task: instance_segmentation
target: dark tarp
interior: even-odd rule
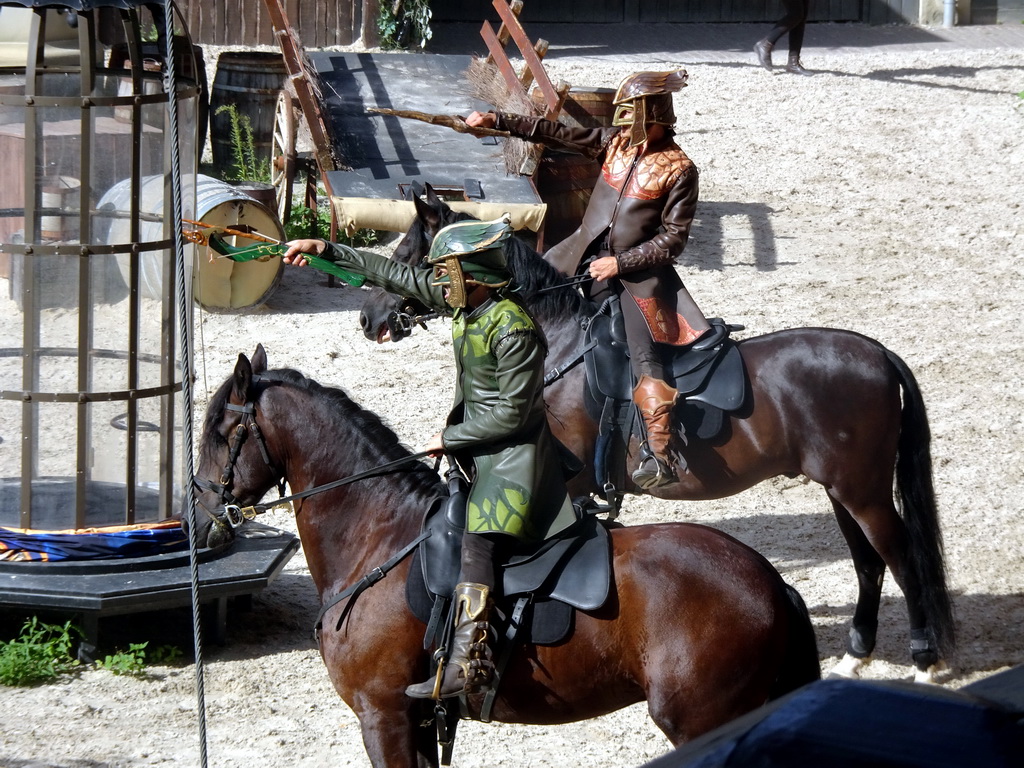
[[[680,747],[676,751],[646,764],[645,768],[853,768],[964,768],[1008,768],[1019,766],[1024,749],[1024,724],[1020,707],[1010,706],[1006,700],[985,698],[982,689],[976,694],[968,687],[958,690],[912,683],[844,680],[820,680]],[[1024,681],[1024,668],[1017,668],[1017,690]]]

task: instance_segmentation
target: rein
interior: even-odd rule
[[[567,277],[564,283],[536,289],[534,293],[542,293],[569,288],[575,288],[595,279],[588,274],[583,274],[568,278]]]
[[[237,527],[245,521],[254,519],[257,515],[292,501],[310,496],[352,483],[370,477],[386,473],[398,467],[429,456],[431,452],[423,451],[369,469],[362,472],[286,496],[282,496],[272,503],[263,503],[242,507],[236,504],[224,504],[224,510],[228,521],[233,527]]]
[[[235,429],[234,438],[229,447],[229,456],[218,483],[194,476],[193,482],[200,490],[218,493],[223,507],[223,519],[233,528],[238,528],[247,520],[252,520],[260,514],[295,500],[301,499],[374,476],[386,473],[401,466],[428,457],[431,452],[423,451],[374,467],[359,473],[289,495],[284,495],[285,480],[283,474],[278,484],[279,498],[272,503],[262,503],[245,506],[240,505],[230,490],[233,483],[235,465],[247,436],[250,432],[256,439],[265,464],[275,471],[281,471],[275,467],[261,430],[255,420],[255,401],[250,401],[241,406],[228,403],[224,406],[225,410],[241,413],[243,417]]]

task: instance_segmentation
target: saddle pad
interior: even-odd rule
[[[504,595],[533,594],[564,602],[582,610],[595,610],[603,605],[609,593],[611,577],[611,549],[608,531],[596,516],[586,515],[571,530],[573,536],[556,540],[551,546],[544,547],[537,553],[512,559],[503,572]]]
[[[573,606],[554,600],[541,599],[533,604],[528,613],[529,620],[526,635],[522,640],[538,645],[555,645],[563,641],[572,631],[574,611]],[[406,585],[406,600],[415,617],[425,624],[429,622],[434,598],[426,589],[420,559],[421,549],[414,554],[410,570],[410,575]],[[500,634],[504,633],[507,616],[511,614],[514,606],[514,599],[504,598],[498,601],[495,624]]]
[[[738,346],[731,340],[726,340],[720,353],[717,349],[699,355],[700,364],[690,368],[685,372],[676,371],[676,387],[687,400],[695,400],[728,412],[736,410],[743,406],[747,390],[745,367]],[[696,363],[697,359],[691,358],[691,364]]]

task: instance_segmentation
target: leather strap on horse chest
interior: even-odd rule
[[[344,621],[359,595],[385,577],[387,573],[412,552],[422,541],[430,536],[430,530],[423,532],[391,558],[365,575],[361,579],[330,599],[321,609],[317,617],[314,627],[314,638],[319,644],[319,633],[322,627],[322,620],[327,611],[342,601],[351,596],[352,600],[344,608],[336,624],[336,630],[340,630]]]

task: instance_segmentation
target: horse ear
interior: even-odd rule
[[[427,201],[425,202],[417,195],[413,195],[413,202],[417,217],[428,231],[435,232],[440,228],[440,215],[439,211],[431,201],[439,199],[427,183],[426,188]]]
[[[251,361],[253,373],[258,374],[265,372],[267,369],[268,364],[266,352],[261,342],[257,347]]]
[[[425,192],[426,200],[430,207],[440,215],[450,207],[445,202],[428,183],[425,183]]]
[[[253,375],[253,371],[252,366],[248,358],[243,354],[239,354],[233,377],[233,393],[236,399],[241,402],[246,402],[248,399],[248,393],[251,386]]]

